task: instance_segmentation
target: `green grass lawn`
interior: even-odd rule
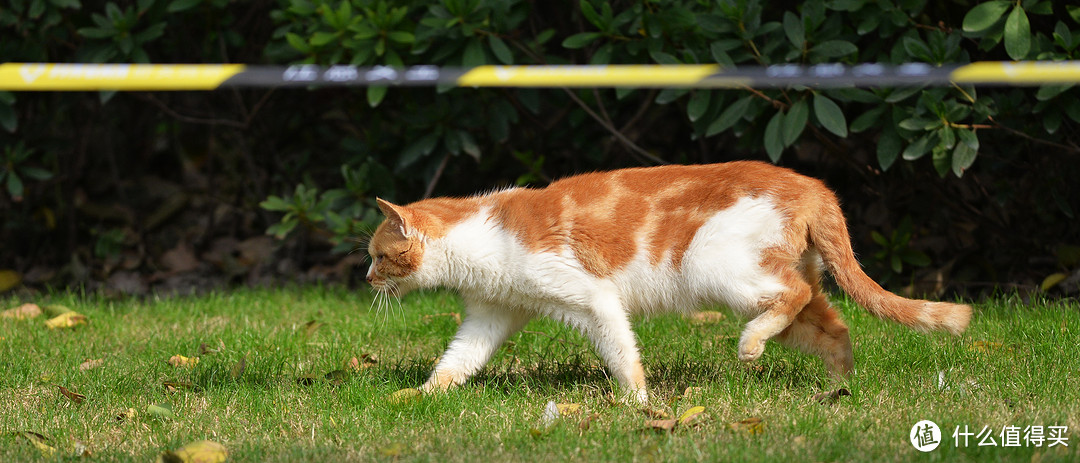
[[[966,336],[924,335],[875,318],[850,303],[839,301],[853,336],[857,374],[842,385],[852,393],[835,403],[820,405],[812,396],[836,388],[817,359],[770,343],[762,359],[748,366],[737,361],[735,350],[742,323],[729,313],[721,320],[695,321],[672,315],[636,320],[655,410],[678,414],[695,405],[706,409],[692,424],[667,431],[651,430],[641,409],[612,402],[613,386],[583,336],[550,321],[534,321],[504,347],[484,372],[465,386],[445,394],[395,402],[389,398],[397,390],[420,386],[456,329],[462,302],[450,292],[409,294],[394,311],[371,311],[371,294],[335,288],[290,288],[234,291],[197,297],[120,300],[65,294],[0,299],[0,311],[26,302],[63,305],[86,316],[90,323],[66,329],[47,329],[44,316],[27,320],[0,319],[0,461],[69,460],[79,447],[89,449],[88,461],[151,461],[164,451],[204,439],[224,444],[234,461],[538,461],[1078,461],[1080,457],[1080,310],[1075,303],[1045,302],[1027,305],[1012,296],[978,304]],[[1026,446],[1002,447],[1003,426],[1067,426],[1068,447]],[[913,425],[924,418],[938,423],[944,434],[940,447],[926,455],[915,450],[907,438]],[[959,426],[975,433],[990,426],[997,446],[978,446],[979,437],[957,447],[951,433]],[[546,424],[541,419],[547,402],[582,404],[581,409]],[[42,433],[56,452],[47,457],[19,432]],[[194,367],[176,367],[167,362],[174,354],[200,359]],[[171,406],[173,417],[161,417],[146,410],[157,403]],[[58,385],[86,397],[80,404],[62,394]],[[752,417],[762,420],[758,428],[732,424]],[[355,357],[362,366],[355,372],[347,364]],[[97,366],[82,370],[79,365],[98,359]]]

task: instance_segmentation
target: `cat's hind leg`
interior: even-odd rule
[[[847,327],[840,318],[838,313],[828,302],[824,294],[814,294],[811,301],[796,317],[792,324],[780,333],[776,339],[783,344],[821,357],[830,373],[839,378],[847,377],[853,370],[853,356],[851,343]]]
[[[746,325],[740,339],[738,347],[738,357],[741,361],[748,362],[758,359],[763,353],[766,342],[780,333],[792,323],[803,308],[810,302],[812,294],[812,288],[803,275],[793,269],[786,269],[776,274],[787,289],[762,301],[760,305],[761,312]]]
[[[455,337],[450,343],[427,382],[420,388],[424,392],[444,390],[463,383],[481,369],[508,337],[522,328],[533,317],[529,313],[477,303],[466,303],[466,316]]]

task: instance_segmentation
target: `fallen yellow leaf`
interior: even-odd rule
[[[1053,273],[1055,274],[1048,275],[1043,281],[1040,286],[1040,289],[1045,292],[1051,289],[1066,279],[1067,279],[1068,275],[1064,273]]]
[[[0,314],[0,318],[9,318],[19,320],[23,320],[36,317],[43,313],[41,309],[38,305],[31,303],[27,303],[15,308],[6,310]]]
[[[579,412],[581,408],[581,404],[575,403],[558,403],[556,407],[560,416],[570,415]]]
[[[194,368],[199,362],[199,357],[193,357],[191,358],[180,355],[175,355],[169,358],[168,363],[174,367],[181,368]]]
[[[50,329],[56,329],[69,328],[88,323],[88,320],[86,316],[73,311],[63,313],[47,320],[44,324]]]
[[[228,454],[227,449],[221,444],[211,441],[198,441],[187,444],[180,448],[173,451],[165,451],[157,460],[158,463],[171,463],[175,462],[186,463],[221,463],[227,460]]]
[[[53,456],[57,450],[47,443],[49,439],[43,435],[35,432],[25,431],[17,434],[28,441],[41,452],[42,455],[47,456]]]
[[[421,396],[421,392],[417,389],[413,388],[407,388],[396,391],[388,396],[387,400],[389,403],[397,405],[407,403],[417,399]]]
[[[705,407],[701,406],[694,406],[684,412],[678,419],[678,425],[685,426],[691,424],[695,419],[705,411]]]
[[[5,292],[19,285],[22,281],[22,277],[20,273],[16,271],[8,269],[0,270],[0,292]]]

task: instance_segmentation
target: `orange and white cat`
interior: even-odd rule
[[[821,290],[820,273],[825,268],[856,302],[874,314],[920,330],[944,330],[957,335],[967,328],[972,310],[966,305],[906,299],[885,291],[861,270],[852,250],[843,214],[834,195],[821,181],[760,162],[733,162],[724,164],[636,168],[580,175],[557,181],[542,189],[516,188],[473,197],[428,199],[403,206],[377,200],[386,218],[373,235],[368,249],[373,261],[366,278],[376,290],[400,295],[417,288],[446,287],[459,291],[466,305],[464,320],[422,391],[440,390],[463,383],[483,367],[502,342],[539,314],[561,321],[585,333],[630,400],[647,401],[646,379],[629,316],[666,310],[688,312],[708,304],[722,304],[749,318],[738,345],[738,359],[750,362],[760,357],[769,339],[821,356],[830,372],[842,377],[853,371],[853,355],[848,330]]]

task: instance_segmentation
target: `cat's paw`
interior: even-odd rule
[[[765,346],[765,342],[763,341],[752,339],[742,339],[739,344],[738,355],[739,360],[745,362],[750,362],[758,359],[763,353]]]

